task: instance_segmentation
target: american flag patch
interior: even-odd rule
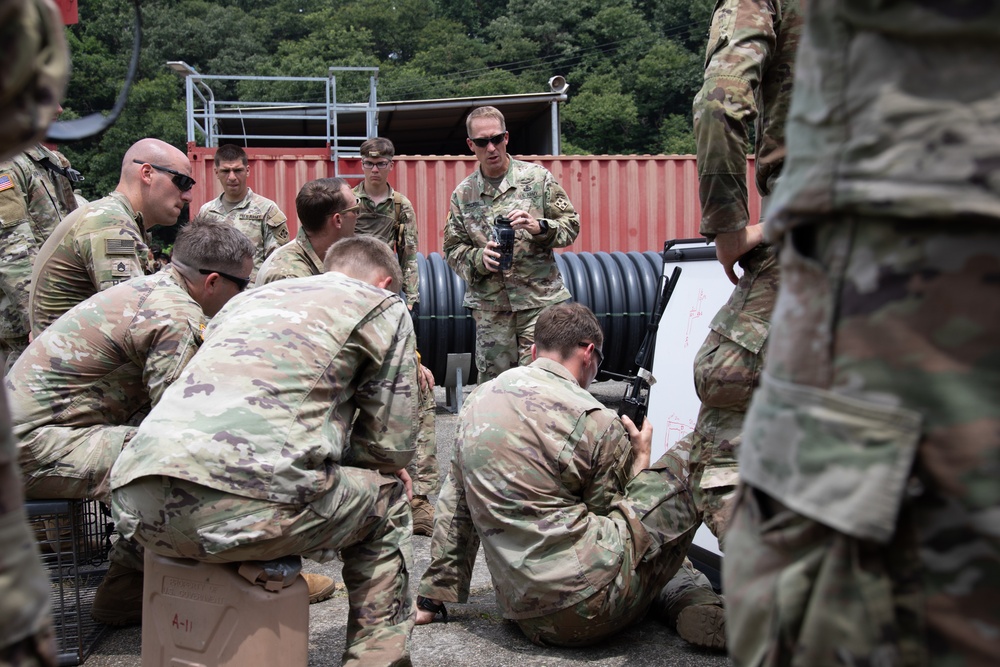
[[[14,188],[14,184],[11,179],[9,175],[0,176],[0,192],[4,191],[8,189]]]
[[[131,255],[135,254],[135,241],[131,239],[106,239],[105,250],[106,254],[111,255]]]

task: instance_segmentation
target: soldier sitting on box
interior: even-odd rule
[[[413,604],[408,588],[411,518],[404,484],[410,480],[403,469],[413,455],[416,424],[416,342],[410,315],[396,292],[402,279],[398,265],[387,245],[368,236],[341,240],[331,248],[325,261],[338,269],[310,277],[281,280],[249,291],[229,304],[207,328],[203,347],[146,418],[112,472],[113,506],[119,530],[159,555],[215,563],[268,560],[296,554],[324,562],[339,556],[350,603],[344,664],[409,665],[409,637],[413,622]]]

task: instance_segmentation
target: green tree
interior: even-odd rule
[[[574,97],[565,105],[562,116],[565,133],[570,142],[597,153],[626,153],[637,152],[629,137],[638,125],[638,111],[633,97],[629,94],[622,92],[618,80],[612,75],[603,75],[589,78],[580,93]]]

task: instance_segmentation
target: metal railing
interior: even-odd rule
[[[253,140],[273,140],[310,142],[325,141],[337,176],[359,177],[363,174],[340,174],[339,167],[342,158],[356,158],[360,156],[360,144],[378,134],[377,92],[378,67],[330,67],[326,77],[247,76],[227,75],[202,75],[185,63],[173,62],[167,64],[185,78],[187,142],[198,145],[202,139],[204,147],[216,147],[222,143],[235,143],[246,145]],[[287,83],[317,87],[315,97],[324,100],[312,102],[281,102],[217,99],[211,82],[233,82],[237,81]],[[294,121],[302,125],[321,120],[325,126],[322,136],[314,132],[296,134],[247,132],[247,119],[252,119],[255,125],[270,122]],[[338,98],[338,77],[360,75],[368,75],[367,98],[360,101],[343,101]],[[345,134],[342,117],[347,114],[364,114],[364,134]],[[240,128],[236,133],[232,129],[234,125]]]

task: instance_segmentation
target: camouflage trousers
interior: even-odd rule
[[[472,314],[475,322],[476,340],[475,360],[478,371],[478,383],[481,384],[496,377],[505,370],[521,365],[531,364],[531,347],[534,342],[534,332],[535,324],[542,308],[535,308],[517,311],[498,311],[473,309]]]
[[[349,598],[346,648],[341,664],[410,665],[410,638],[416,609],[408,587],[413,562],[411,512],[400,480],[359,468],[334,467],[337,478],[328,493],[305,505],[286,505],[234,495],[184,481],[163,477],[144,477],[114,491],[114,513],[121,535],[134,538],[146,548],[162,555],[216,563],[271,559],[296,554],[325,562],[339,556],[343,563],[342,574]]]
[[[723,540],[738,482],[737,454],[742,437],[743,421],[763,366],[767,339],[778,286],[779,272],[773,246],[760,246],[739,260],[744,272],[728,301],[713,318],[710,331],[696,357],[694,367],[695,388],[702,403],[695,430],[690,435],[692,485],[705,522],[719,540]]]
[[[4,366],[4,375],[6,376],[17,360],[27,347],[29,343],[27,335],[19,337],[11,338],[0,338],[0,352],[6,354],[6,360]]]
[[[419,425],[417,434],[415,455],[406,469],[413,482],[413,495],[424,496],[437,493],[440,483],[440,476],[436,456],[436,403],[433,388],[424,389],[421,385],[419,389]]]
[[[40,427],[21,438],[19,446],[19,458],[26,497],[42,499],[58,498],[71,499],[88,498],[110,503],[110,471],[120,453],[137,430],[134,426],[103,426],[79,427]]]
[[[665,584],[679,570],[698,527],[697,512],[689,490],[683,481],[688,477],[687,464],[678,460],[674,452],[667,452],[659,461],[630,480],[626,488],[626,501],[615,503],[614,509],[601,521],[602,543],[622,557],[620,569],[613,580],[594,595],[565,609],[538,617],[516,619],[516,623],[530,640],[537,645],[584,646],[593,644],[614,634],[643,617]]]
[[[955,666],[1000,664],[1000,430],[1000,227],[972,220],[915,220],[850,218],[795,228],[782,251],[782,286],[776,306],[768,363],[746,421],[740,461],[741,488],[728,534],[725,567],[730,652],[736,665],[834,665]]]

